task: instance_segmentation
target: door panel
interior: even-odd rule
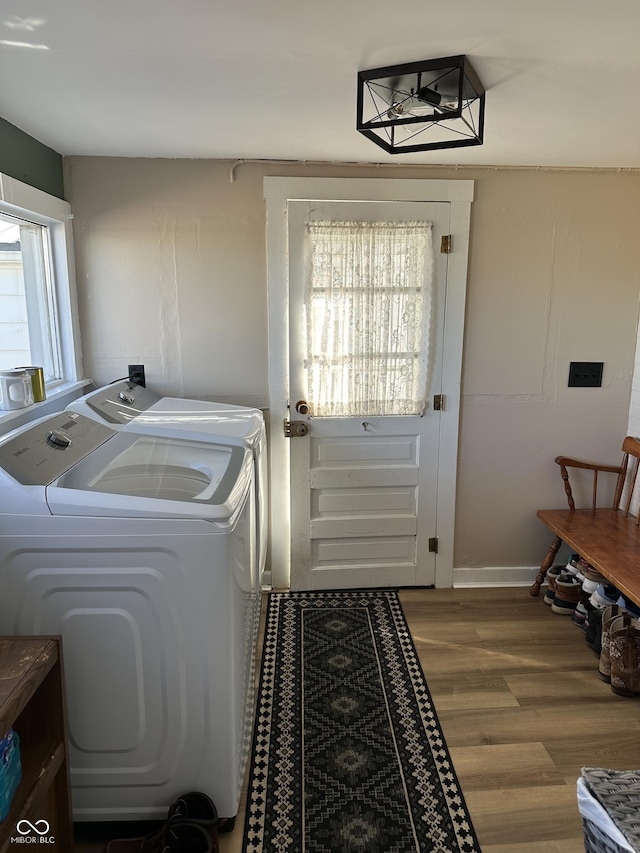
[[[404,569],[410,574],[414,571],[415,562],[416,538],[412,536],[404,536],[372,537],[347,541],[312,540],[312,556],[315,573],[326,572],[328,577],[332,572],[338,571],[343,574],[347,570],[368,580],[378,568],[387,573],[391,565],[398,571]],[[368,586],[368,582],[362,584]]]
[[[304,238],[306,221],[429,221],[433,223],[434,263],[430,342],[430,364],[423,416],[345,417],[315,417],[290,410],[290,419],[306,421],[310,426],[309,436],[291,439],[291,587],[296,589],[429,585],[435,581],[436,554],[429,550],[429,539],[436,536],[437,494],[441,413],[428,402],[441,390],[443,333],[448,255],[439,254],[440,239],[449,229],[449,203],[392,203],[290,202],[288,206],[289,248],[289,281],[290,401],[307,400],[308,390],[306,381],[303,306],[305,257]]]

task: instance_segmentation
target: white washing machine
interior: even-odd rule
[[[256,584],[253,461],[249,448],[115,431],[77,413],[63,412],[14,431],[0,441],[0,633],[12,635],[62,634],[65,672],[74,819],[82,821],[165,819],[168,805],[188,790],[200,790],[212,796],[221,817],[236,816],[249,748],[254,702],[254,656],[260,594]]]
[[[266,433],[263,414],[259,409],[206,401],[160,396],[147,388],[124,380],[94,390],[67,406],[67,411],[75,411],[115,429],[191,438],[222,443],[229,443],[249,447],[254,456],[256,476],[257,571],[261,587],[266,560],[268,533],[268,471]]]

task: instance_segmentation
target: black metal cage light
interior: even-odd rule
[[[462,55],[373,69],[358,72],[357,115],[357,130],[391,154],[404,153],[480,145],[483,141],[485,90],[466,56]]]

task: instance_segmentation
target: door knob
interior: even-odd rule
[[[299,400],[295,405],[295,409],[297,413],[304,415],[309,414],[309,407],[308,403],[304,400]]]

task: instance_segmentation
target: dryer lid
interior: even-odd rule
[[[264,418],[260,409],[241,407],[208,401],[164,397],[129,421],[124,429],[139,432],[177,437],[194,438],[201,437],[222,443],[245,444],[255,449],[263,439],[265,431]]]
[[[264,417],[260,409],[206,400],[169,397],[162,397],[146,388],[123,380],[93,391],[70,403],[67,409],[95,419],[116,429],[128,428],[135,431],[178,436],[183,432],[185,438],[195,438],[200,434],[215,441],[249,444],[254,447],[258,445],[264,432]]]

